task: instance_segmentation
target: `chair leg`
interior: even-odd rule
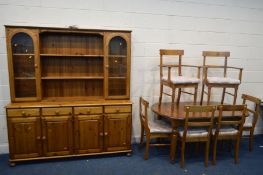
[[[175,157],[177,142],[177,135],[174,133],[172,133],[171,138],[170,153],[170,157],[171,163],[175,163]]]
[[[145,161],[146,160],[148,160],[149,151],[150,143],[150,136],[147,135],[146,138],[146,148],[144,156]]]
[[[185,154],[184,156],[185,152],[185,141],[182,140],[181,147],[181,159],[180,164],[181,168],[184,168],[185,162]]]
[[[196,86],[194,92],[194,104],[196,104],[198,91],[198,86]]]
[[[203,102],[204,90],[205,85],[203,83],[201,93],[200,105],[202,105]]]
[[[181,88],[179,88],[178,91],[177,104],[179,104],[181,95]]]
[[[221,100],[221,104],[225,103],[224,102],[225,94],[226,88],[223,88],[222,96]]]
[[[234,157],[235,155],[235,162],[236,164],[239,163],[238,156],[239,151],[240,137],[238,137],[236,141],[235,150]]]
[[[144,128],[142,124],[141,127],[141,132],[140,145],[142,145],[144,140]]]
[[[207,100],[207,105],[211,104],[210,103],[211,91],[211,87],[208,87],[208,91]]]
[[[237,96],[238,88],[237,86],[234,91],[236,92],[234,92],[234,96],[233,105],[237,104],[236,103]]]
[[[209,149],[210,141],[209,139],[206,143],[205,152],[205,167],[209,166],[208,165],[209,153]]]
[[[161,82],[160,87],[160,93],[159,100],[159,104],[161,104],[162,100],[163,88],[163,84]]]
[[[254,136],[252,135],[254,135],[254,131],[250,131],[249,142],[249,151],[252,151],[253,149]]]
[[[174,104],[175,96],[175,88],[173,86],[172,91],[172,104]]]
[[[215,165],[216,163],[216,158],[217,144],[217,138],[214,138],[213,147],[213,157],[212,164]]]

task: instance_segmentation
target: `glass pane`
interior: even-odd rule
[[[36,95],[36,85],[35,72],[35,68],[34,47],[32,38],[27,34],[25,33],[19,33],[15,35],[14,35],[11,41],[12,46],[13,60],[14,78],[15,92],[15,96],[18,97],[35,97]]]
[[[122,55],[126,56],[127,54],[127,44],[125,40],[123,38],[119,37],[115,37],[112,39],[111,40],[109,44],[109,55]]]
[[[109,57],[109,77],[126,77],[127,73],[127,60],[125,56],[125,58],[119,57]]]
[[[16,79],[15,82],[15,94],[17,98],[28,97],[36,97],[36,84],[34,79]]]
[[[119,96],[126,95],[126,78],[124,79],[109,79],[109,96]]]
[[[33,54],[34,52],[34,48],[32,39],[28,34],[24,33],[19,33],[15,35],[14,35],[11,42],[12,44],[12,50],[13,54],[20,53],[20,54],[22,53],[27,54],[25,53],[31,54],[29,53]]]
[[[32,55],[13,55],[13,61],[14,71],[14,75],[16,78],[19,77],[35,77],[34,56]]]

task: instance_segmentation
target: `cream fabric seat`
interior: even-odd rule
[[[251,128],[252,127],[252,123],[245,123],[243,127],[244,128]]]
[[[149,128],[151,133],[171,133],[172,131],[172,127],[168,124],[164,122],[160,121],[156,121],[152,122],[153,121],[149,122],[148,121]]]
[[[236,135],[238,133],[238,129],[237,129],[233,127],[229,127],[231,126],[227,127],[224,127],[220,128],[219,133],[219,135]],[[216,129],[213,129],[212,132],[213,135],[215,135],[215,133]]]
[[[240,84],[240,80],[227,77],[207,77],[207,79],[208,83],[217,84]]]
[[[175,77],[171,77],[171,79],[170,79],[172,83],[177,84],[189,84],[198,83],[201,81],[197,78],[182,76],[177,76]],[[167,81],[168,81],[168,78],[167,77],[163,77],[162,80]]]
[[[186,137],[195,137],[206,136],[208,135],[208,131],[206,129],[200,128],[191,128],[187,130]],[[183,137],[183,132],[184,134],[183,127],[181,131],[179,131],[180,138],[181,137]]]

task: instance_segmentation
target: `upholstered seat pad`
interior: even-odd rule
[[[251,128],[252,127],[252,123],[245,123],[243,127],[246,128]]]
[[[226,77],[207,77],[207,79],[208,83],[217,84],[240,84],[240,80]]]
[[[168,124],[164,122],[160,121],[156,121],[152,122],[152,121],[148,123],[150,130],[151,133],[171,133],[172,131],[172,127]]]
[[[208,131],[206,129],[200,128],[191,128],[187,130],[186,138],[187,137],[195,137],[206,136],[208,135]],[[182,137],[184,132],[183,129],[183,127],[181,131],[179,131],[180,138],[181,137]]]
[[[173,84],[192,84],[199,83],[200,81],[200,79],[192,77],[181,76],[177,76],[175,77],[171,77],[171,79],[170,79]],[[161,79],[167,81],[168,81],[168,80],[167,76],[166,76]]]
[[[228,126],[230,127],[226,127],[220,128],[219,133],[219,135],[235,135],[239,132],[238,131],[236,128],[232,127]],[[216,129],[213,129],[212,132],[213,135],[215,135],[215,133]]]

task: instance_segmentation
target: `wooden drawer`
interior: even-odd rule
[[[74,113],[78,115],[82,115],[86,114],[84,115],[95,114],[99,114],[103,113],[103,109],[102,106],[100,107],[75,107],[74,109]]]
[[[42,115],[46,116],[55,115],[71,115],[72,113],[72,108],[70,107],[59,107],[57,108],[42,108]]]
[[[39,116],[40,114],[40,112],[39,108],[31,108],[29,109],[7,109],[7,116],[9,117],[22,116],[26,117],[31,116]]]
[[[130,113],[131,111],[131,106],[129,105],[125,105],[121,106],[105,106],[104,111],[106,113]]]

